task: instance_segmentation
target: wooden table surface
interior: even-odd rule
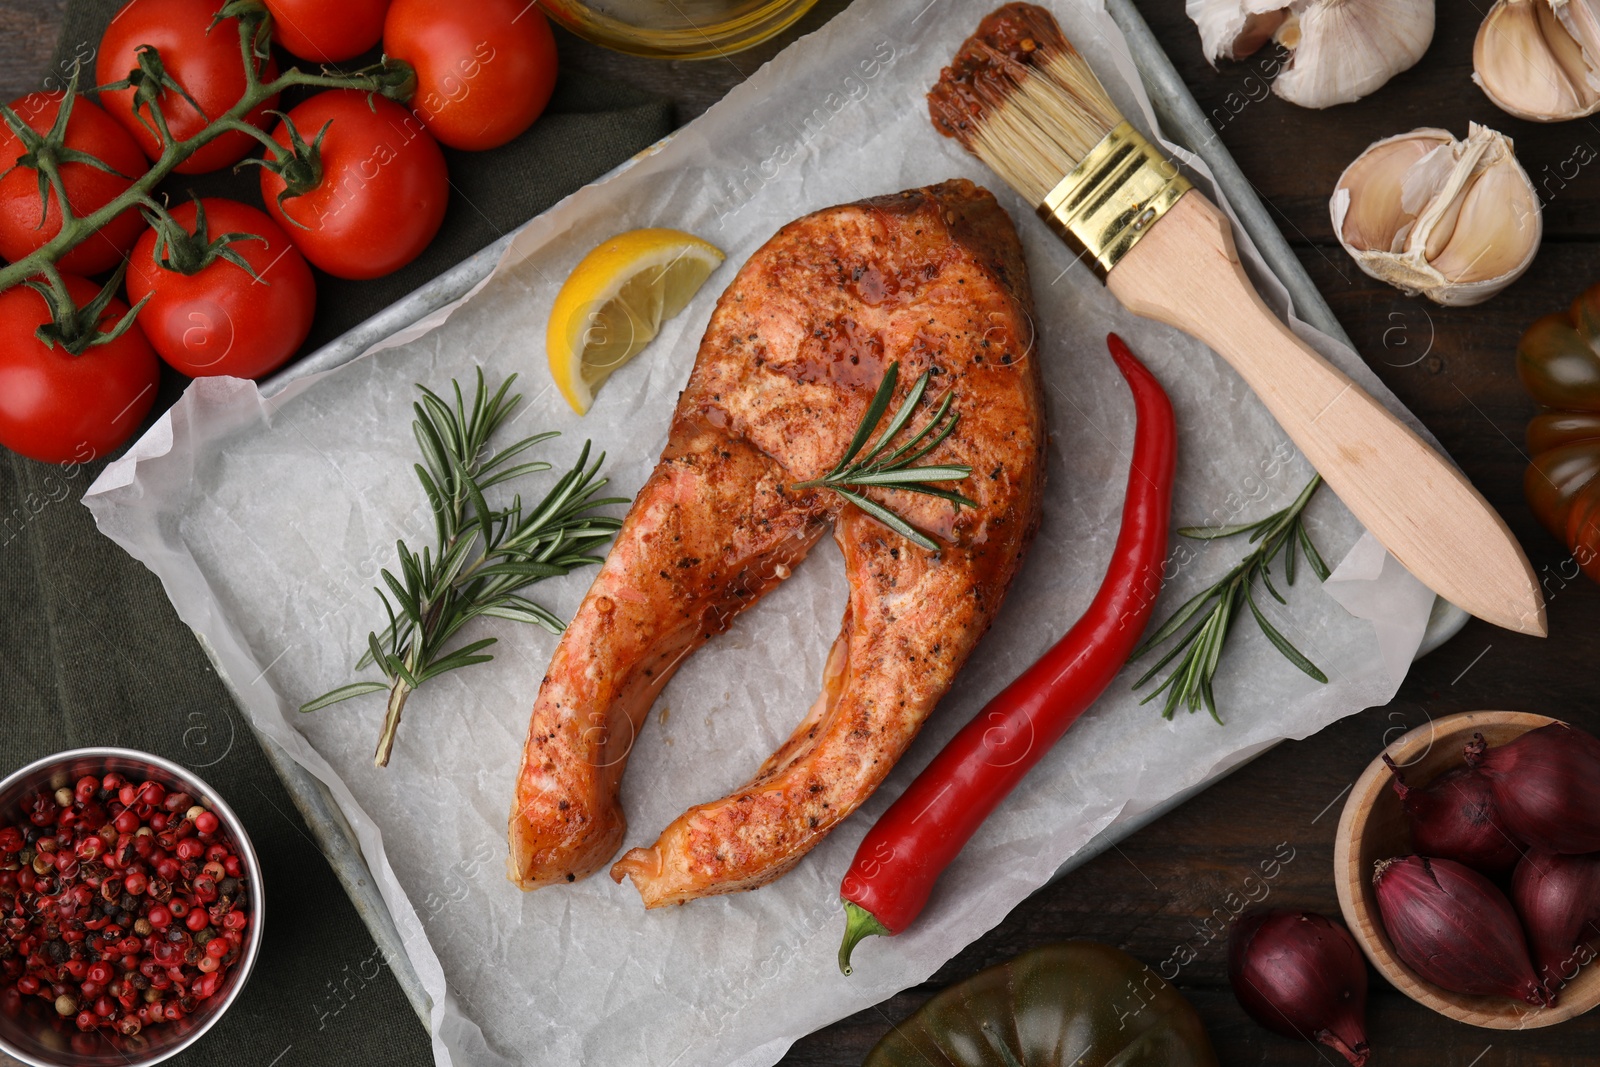
[[[1425,422],[1519,536],[1546,588],[1551,636],[1541,641],[1471,622],[1459,636],[1417,664],[1394,701],[1346,719],[1306,740],[1284,744],[1064,879],[1038,892],[925,984],[800,1040],[782,1062],[794,1066],[857,1064],[886,1031],[941,987],[1031,947],[1062,939],[1089,938],[1117,945],[1154,965],[1185,943],[1198,953],[1177,983],[1201,1011],[1223,1063],[1313,1064],[1334,1062],[1320,1050],[1268,1034],[1244,1017],[1227,986],[1224,943],[1213,919],[1259,864],[1287,844],[1294,857],[1273,885],[1270,904],[1338,914],[1332,875],[1333,839],[1343,793],[1384,744],[1405,729],[1463,709],[1508,708],[1555,714],[1600,732],[1600,710],[1595,707],[1600,589],[1574,573],[1569,553],[1535,523],[1522,499],[1523,429],[1533,409],[1513,373],[1513,349],[1531,319],[1562,306],[1600,275],[1600,166],[1574,168],[1577,161],[1600,159],[1600,125],[1589,118],[1545,127],[1502,115],[1470,81],[1472,39],[1488,1],[1440,3],[1436,36],[1425,59],[1367,100],[1321,112],[1298,109],[1263,93],[1271,48],[1249,61],[1210,69],[1180,0],[1139,0],[1144,16],[1361,352],[1392,390]],[[1464,136],[1469,120],[1488,124],[1515,138],[1520,159],[1544,198],[1545,245],[1527,276],[1483,306],[1451,310],[1414,299],[1364,276],[1333,239],[1326,202],[1339,171],[1370,142],[1418,126],[1438,126]],[[1600,1013],[1545,1030],[1502,1032],[1471,1029],[1434,1015],[1375,979],[1368,1018],[1375,1066],[1486,1067],[1592,1063],[1600,1054]],[[693,118],[798,35],[816,28],[845,6],[842,0],[823,0],[797,27],[767,45],[721,60],[663,63],[615,55],[562,35],[562,61],[568,66],[606,73],[673,98],[680,122]],[[0,100],[36,87],[48,65],[62,0],[0,0]],[[963,2],[957,10],[975,22],[987,5]]]

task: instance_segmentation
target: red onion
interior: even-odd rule
[[[1238,1002],[1261,1025],[1284,1036],[1315,1040],[1338,1051],[1355,1067],[1366,1065],[1370,1053],[1363,1025],[1368,975],[1361,952],[1344,927],[1318,914],[1287,911],[1266,911],[1248,913],[1234,924],[1229,945],[1229,974]]]
[[[1505,745],[1489,748],[1480,733],[1465,747],[1468,766],[1480,767],[1494,788],[1498,809],[1508,828],[1526,843],[1552,852],[1572,854],[1600,851],[1600,739],[1563,723],[1553,723],[1524,734]]]
[[[1398,957],[1420,977],[1442,988],[1466,994],[1512,996],[1543,1007],[1554,1003],[1554,997],[1536,978],[1522,928],[1509,900],[1484,875],[1451,860],[1411,856],[1377,862],[1373,882],[1383,924]]]
[[[1394,776],[1393,788],[1400,797],[1409,820],[1413,848],[1420,854],[1454,860],[1494,877],[1510,873],[1521,857],[1523,847],[1505,827],[1498,810],[1492,783],[1481,769],[1472,767],[1454,768],[1424,787],[1407,787],[1400,769],[1387,754],[1382,757]]]
[[[1512,884],[1512,898],[1527,930],[1534,961],[1547,988],[1554,992],[1571,979],[1585,959],[1582,947],[1600,935],[1600,854],[1576,856],[1531,849],[1517,867]]]

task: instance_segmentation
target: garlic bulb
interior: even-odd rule
[[[1289,65],[1273,84],[1275,94],[1304,107],[1319,108],[1357,100],[1381,87],[1390,77],[1413,66],[1427,50],[1433,36],[1435,16],[1433,0],[1316,0],[1296,4],[1275,38],[1292,52]]]
[[[1589,115],[1600,108],[1600,0],[1499,0],[1480,25],[1473,51],[1474,80],[1498,107],[1515,116],[1536,121],[1556,121]]]
[[[1321,108],[1357,100],[1381,87],[1392,76],[1414,65],[1431,43],[1435,22],[1434,0],[1294,0],[1288,5],[1279,0],[1187,0],[1186,11],[1200,29],[1205,54],[1212,63],[1221,58],[1240,59],[1252,53],[1270,38],[1288,50],[1290,55],[1273,85],[1273,91],[1287,101],[1304,107]]]
[[[1199,29],[1205,56],[1214,66],[1218,59],[1240,60],[1249,56],[1269,41],[1288,17],[1288,7],[1283,0],[1186,0],[1186,12]]]
[[[1342,245],[1366,274],[1444,305],[1465,306],[1480,303],[1509,285],[1530,266],[1542,238],[1541,204],[1527,175],[1515,158],[1510,138],[1474,122],[1465,141],[1458,141],[1446,130],[1424,128],[1374,143],[1340,176],[1330,204],[1332,223]]]

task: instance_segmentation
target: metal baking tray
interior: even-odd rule
[[[1250,184],[1219,140],[1131,0],[1106,0],[1107,10],[1123,32],[1166,137],[1194,149],[1209,166],[1262,256],[1291,294],[1297,315],[1323,332],[1348,344],[1349,340],[1271,218]],[[351,829],[325,786],[270,739],[257,735],[264,750],[425,1028],[429,1025],[430,1001],[405,953],[397,929],[384,904]],[[452,267],[418,289],[260,385],[268,397],[298,379],[345,364],[375,344],[463,296],[491,273],[515,235],[508,234]],[[1109,827],[1056,872],[1057,879],[1203,790],[1204,784],[1134,818]],[[1468,616],[1442,599],[1436,602],[1418,657],[1459,633]],[[618,173],[632,164],[630,160],[611,173]]]

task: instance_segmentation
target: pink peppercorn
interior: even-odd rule
[[[24,997],[40,997],[82,1031],[70,1043],[86,1052],[99,1047],[92,1031],[105,1026],[129,1037],[148,1024],[181,1019],[218,990],[224,972],[238,957],[248,916],[236,908],[237,890],[232,887],[224,900],[219,883],[226,878],[242,878],[243,863],[226,841],[212,839],[222,828],[220,819],[181,791],[169,792],[160,782],[132,780],[114,771],[100,778],[85,776],[68,788],[37,792],[19,803],[22,825],[0,825],[0,855],[13,870],[0,869],[0,1010],[14,1015]],[[26,849],[30,863],[18,863],[14,857]]]

